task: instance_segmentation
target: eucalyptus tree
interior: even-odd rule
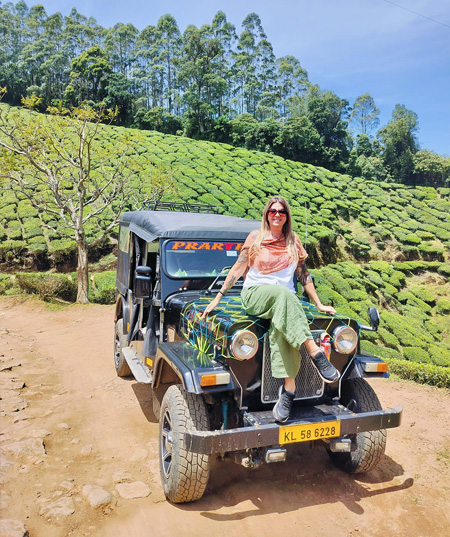
[[[176,20],[171,15],[167,14],[159,19],[157,25],[158,34],[159,38],[158,43],[158,61],[162,67],[164,94],[163,98],[164,105],[168,110],[170,114],[173,111],[175,102],[178,96],[177,83],[177,74],[182,44],[181,35]]]
[[[95,19],[86,17],[78,12],[73,7],[70,14],[64,18],[64,30],[63,34],[64,42],[64,46],[70,59],[77,57],[84,51],[95,45],[101,45],[103,42],[105,31],[101,26],[97,24]]]
[[[305,115],[302,113],[297,113],[293,112],[296,108],[295,103],[306,91],[309,83],[307,71],[301,67],[299,60],[292,56],[288,55],[277,60],[278,72],[278,85],[279,107],[281,116],[285,118],[290,115],[295,116]]]
[[[231,116],[232,85],[233,85],[232,76],[232,64],[233,60],[232,55],[233,46],[237,38],[235,26],[228,22],[224,13],[220,10],[214,17],[211,27],[211,36],[216,39],[220,46],[220,51],[218,55],[216,64],[217,68],[216,71],[218,76],[227,81],[224,92],[217,95],[218,101],[218,116],[224,115]]]
[[[16,4],[7,3],[5,6],[0,5],[0,38],[1,42],[0,51],[0,87],[7,86],[10,88],[6,101],[12,104],[19,104],[21,95],[26,94],[27,80],[27,72],[19,66],[19,58],[24,45],[25,37],[24,31],[25,19],[28,9],[27,5],[22,0]]]
[[[218,102],[226,87],[226,80],[220,76],[218,65],[221,56],[221,47],[218,39],[210,37],[210,27],[206,24],[199,29],[192,25],[188,25],[183,35],[184,44],[179,74],[179,79],[184,88],[183,100],[187,107],[185,124],[188,135],[204,137],[210,122],[213,118],[218,116],[218,110],[213,104]]]
[[[239,37],[237,48],[234,57],[234,75],[236,82],[236,94],[239,104],[239,113],[247,112],[256,117],[256,110],[260,97],[262,84],[258,77],[261,58],[260,50],[258,47],[261,40],[266,40],[267,38],[262,26],[259,16],[255,13],[251,13],[247,15],[242,23],[243,30]]]
[[[135,46],[139,31],[134,25],[130,24],[117,23],[115,26],[107,31],[104,42],[105,49],[108,54],[111,65],[114,72],[122,74],[126,78],[130,79],[135,58]]]
[[[70,59],[64,46],[63,34],[64,28],[64,22],[61,14],[57,13],[45,18],[42,23],[44,29],[31,41],[24,48],[20,57],[28,72],[33,73],[33,77],[27,88],[27,94],[42,97],[44,107],[56,100],[61,100],[69,80]]]
[[[258,44],[256,53],[258,60],[257,77],[260,85],[255,112],[256,118],[262,121],[268,118],[279,116],[277,102],[277,69],[276,60],[271,43],[266,39],[261,39]]]
[[[20,52],[18,60],[18,66],[26,75],[27,92],[30,87],[39,92],[42,81],[39,70],[44,58],[44,38],[42,37],[45,30],[44,22],[47,17],[44,7],[41,5],[36,5],[27,11],[24,19],[24,23],[22,31],[23,39],[23,45]]]
[[[350,117],[351,122],[357,126],[357,129],[360,134],[369,134],[379,126],[379,120],[380,110],[376,107],[374,99],[370,94],[366,93],[357,98],[353,106]]]
[[[163,106],[164,84],[164,67],[159,61],[160,32],[155,26],[149,25],[142,30],[136,40],[135,55],[135,61],[133,73],[135,79],[140,102],[138,108],[138,113],[142,111],[138,116],[143,116],[148,108]]]

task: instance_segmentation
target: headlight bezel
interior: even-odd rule
[[[244,361],[252,359],[256,354],[258,350],[259,346],[259,342],[257,336],[253,331],[246,329],[242,329],[234,333],[231,339],[230,348],[230,353],[233,357],[239,361]],[[239,343],[239,338],[243,337],[250,337],[253,342],[254,342],[251,353],[245,355],[236,351],[238,347]]]
[[[349,355],[353,353],[357,347],[358,343],[358,336],[356,332],[352,327],[345,325],[341,325],[334,329],[332,335],[332,340],[333,348],[338,354]],[[347,348],[339,343],[343,337],[342,333],[351,333],[353,339],[352,346]],[[345,339],[345,341],[349,342],[349,339]]]

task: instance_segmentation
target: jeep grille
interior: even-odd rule
[[[301,356],[301,364],[299,372],[296,377],[296,387],[295,398],[296,400],[316,398],[322,396],[324,392],[324,383],[318,374],[315,368],[312,364],[309,353],[303,344],[300,350]],[[280,387],[284,379],[273,378],[271,372],[270,349],[268,338],[268,334],[264,337],[263,360],[263,365],[261,399],[262,403],[274,403],[278,398],[279,387]]]

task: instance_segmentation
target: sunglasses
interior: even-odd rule
[[[287,215],[287,210],[283,209],[277,210],[272,208],[267,211],[270,215],[274,216],[277,214],[283,215]]]

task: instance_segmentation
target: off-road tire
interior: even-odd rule
[[[202,397],[188,392],[180,385],[173,385],[168,388],[162,400],[159,424],[159,462],[161,478],[164,491],[167,498],[174,503],[182,503],[191,502],[199,499],[203,496],[209,479],[210,469],[210,456],[187,451],[184,442],[184,432],[188,430],[209,431],[209,421],[205,403]]]
[[[115,326],[114,345],[114,361],[116,372],[119,377],[124,377],[131,376],[131,371],[126,361],[122,352],[122,347],[126,346],[127,343],[125,334],[123,332],[123,319],[118,319]]]
[[[377,466],[384,454],[386,445],[386,429],[381,430],[356,433],[356,438],[357,450],[350,453],[337,453],[327,450],[334,464],[342,470],[349,473],[363,473],[371,470]],[[383,410],[378,398],[372,387],[362,378],[356,378],[343,381],[342,386],[341,399],[341,403],[346,406],[353,400],[356,402],[356,408],[351,409],[357,413]]]

